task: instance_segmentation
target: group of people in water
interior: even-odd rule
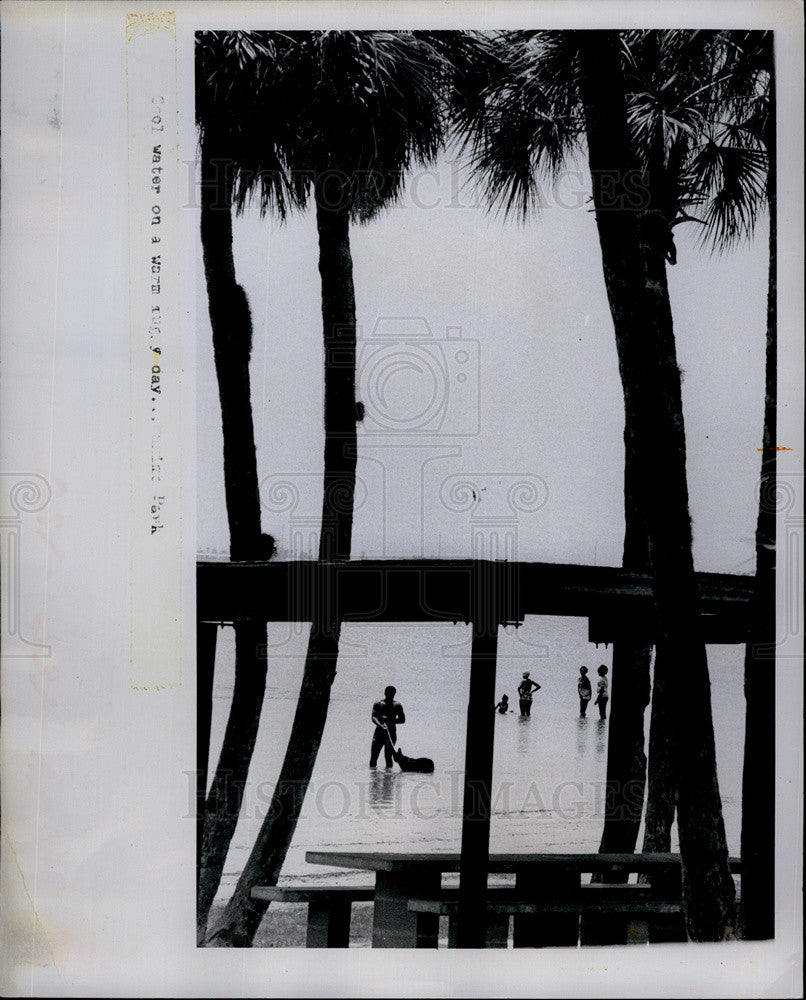
[[[530,717],[533,694],[540,689],[541,685],[531,679],[529,672],[524,672],[522,680],[518,687],[519,704],[521,717]],[[500,701],[493,708],[501,714],[506,714],[510,711],[508,696],[504,693]]]
[[[395,700],[396,689],[389,685],[384,692],[384,699],[376,702],[372,707],[371,720],[375,724],[370,753],[370,767],[375,767],[383,749],[387,769],[392,766],[393,754],[397,740],[396,725],[405,723],[405,714],[401,704]],[[530,717],[534,693],[541,689],[541,685],[531,679],[529,671],[523,673],[522,680],[518,686],[520,717]],[[609,697],[606,665],[602,664],[597,669],[598,676],[596,697],[593,704],[598,707],[600,719],[605,719]],[[592,686],[586,666],[581,666],[578,682],[580,717],[585,719],[588,706],[593,696]],[[503,693],[500,701],[493,707],[501,715],[510,713],[508,695]]]
[[[533,695],[542,686],[530,678],[530,672],[523,672],[523,678],[518,687],[520,717],[530,717]],[[599,709],[600,719],[605,719],[609,693],[607,674],[609,669],[603,664],[596,669],[599,676],[597,683],[597,694],[594,703]],[[580,710],[580,717],[585,719],[588,705],[593,695],[591,681],[588,677],[588,667],[581,666],[578,681],[578,690]],[[508,698],[507,694],[503,694],[501,700],[493,707],[500,714],[506,714],[510,711]]]
[[[594,703],[599,709],[601,719],[606,719],[606,710],[609,697],[609,692],[607,676],[608,668],[603,663],[597,670],[599,677],[597,684],[597,696]],[[587,675],[588,671],[586,666],[581,666],[578,681],[578,691],[580,703],[580,718],[586,717],[587,708],[592,696],[592,687],[591,682]]]

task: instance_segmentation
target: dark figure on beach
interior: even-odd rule
[[[599,707],[600,719],[606,719],[606,710],[608,699],[608,683],[607,679],[608,667],[601,664],[597,671],[600,678],[597,683],[597,697],[594,703]]]
[[[518,687],[518,691],[520,707],[520,713],[522,717],[530,717],[532,701],[532,694],[540,689],[540,685],[530,679],[529,672],[524,672],[522,681]]]
[[[501,714],[507,714],[508,710],[508,697],[506,694],[502,694],[501,701],[493,707]]]
[[[386,768],[391,768],[393,759],[393,748],[397,741],[396,725],[405,723],[405,717],[402,705],[393,699],[397,691],[392,685],[385,688],[384,699],[375,703],[372,709],[372,720],[376,727],[372,739],[370,761],[370,767],[375,767],[381,750],[384,749]]]
[[[592,688],[590,679],[587,676],[588,672],[587,667],[583,666],[580,669],[580,676],[578,680],[578,691],[580,703],[580,717],[586,717],[587,708],[592,696]]]

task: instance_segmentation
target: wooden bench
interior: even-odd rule
[[[299,886],[257,886],[252,889],[250,898],[271,902],[304,903],[308,904],[306,948],[340,948],[349,946],[349,938],[352,902],[373,901],[374,886]]]
[[[551,918],[559,916],[574,929],[573,933],[578,941],[580,919],[586,916],[620,917],[631,924],[646,921],[653,917],[682,914],[682,903],[680,899],[660,898],[653,894],[651,886],[642,884],[587,884],[579,886],[571,895],[537,900],[524,897],[517,889],[487,889],[487,947],[508,947],[509,917]],[[449,919],[448,947],[454,947],[456,940],[456,918],[458,911],[458,890],[446,889],[432,896],[409,899],[408,909],[419,915],[447,915]],[[646,929],[633,928],[631,933],[625,928],[626,941],[647,941]],[[515,945],[524,944],[524,935],[515,934]],[[527,943],[534,945],[539,941],[539,935]]]

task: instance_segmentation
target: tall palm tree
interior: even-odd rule
[[[665,693],[677,701],[680,646],[673,629],[675,615],[696,616],[696,583],[693,573],[679,382],[665,275],[665,265],[676,257],[671,227],[692,217],[691,208],[708,202],[708,232],[719,234],[720,219],[730,227],[753,226],[759,165],[752,149],[742,148],[745,204],[725,198],[723,173],[721,191],[705,190],[691,163],[700,148],[707,110],[715,108],[717,84],[731,76],[732,67],[718,65],[715,33],[630,33],[624,37],[521,32],[504,35],[499,48],[500,65],[487,82],[487,101],[459,107],[459,124],[470,142],[477,171],[486,179],[494,205],[525,215],[537,205],[540,181],[552,178],[585,137],[594,178],[594,194],[608,294],[615,324],[625,402],[625,567],[653,570],[662,638],[656,659],[656,717],[661,714]],[[698,719],[702,793],[695,801],[709,807],[712,850],[700,851],[692,836],[694,796],[684,793],[681,839],[688,862],[689,924],[694,936],[718,936],[731,922],[732,887],[729,883],[715,767],[704,644],[691,643],[692,680],[702,694]],[[602,849],[633,850],[639,828],[641,796],[635,794],[644,779],[643,714],[648,698],[649,646],[619,643],[614,653],[614,684],[619,677],[620,725],[611,724],[608,811]],[[676,467],[676,494],[660,497],[644,450],[657,450],[662,441]],[[597,94],[590,84],[592,76],[601,81],[601,59],[629,70],[627,85],[621,78]],[[653,412],[641,389],[638,361],[656,378],[655,388],[668,410]],[[676,765],[672,789],[684,784],[683,774],[696,764],[677,740],[671,760]],[[654,331],[637,354],[631,324]],[[639,204],[628,182],[639,174],[649,205]],[[714,877],[722,898],[714,908],[702,907]],[[605,142],[597,119],[604,114],[616,130],[610,144]],[[612,211],[614,193],[603,186],[618,179],[622,211]],[[665,784],[667,817],[674,815],[674,798]],[[674,579],[686,591],[679,602],[669,582]],[[657,512],[667,508],[676,515],[664,525]],[[660,436],[648,445],[644,434],[650,425]],[[652,87],[640,77],[652,70]]]
[[[699,595],[693,566],[680,380],[666,277],[666,261],[673,258],[670,223],[662,200],[670,178],[662,172],[662,146],[653,133],[648,150],[649,169],[662,179],[661,200],[639,214],[624,205],[608,212],[594,186],[596,216],[625,395],[631,394],[641,418],[636,427],[659,635],[663,655],[656,658],[656,675],[665,686],[669,709],[676,724],[670,730],[688,931],[695,940],[721,940],[734,926],[734,889],[728,866],[727,848],[718,787],[706,651],[699,629]],[[630,134],[619,38],[616,33],[582,33],[580,41],[580,72],[589,160],[594,179],[601,170],[616,170],[616,189],[625,194],[623,179],[638,161]]]
[[[329,566],[350,557],[357,448],[356,425],[363,412],[355,397],[356,322],[350,239],[351,223],[367,221],[401,196],[408,168],[432,161],[443,142],[443,115],[439,94],[446,72],[446,59],[426,37],[404,32],[302,32],[282,36],[290,45],[284,52],[282,73],[263,65],[261,55],[246,67],[255,84],[252,101],[254,127],[281,108],[286,120],[282,151],[283,169],[314,202],[319,243],[325,366],[324,420],[325,424],[324,479],[319,561]],[[275,884],[292,838],[317,755],[327,715],[330,691],[336,670],[341,622],[326,601],[314,613],[299,699],[285,758],[270,806],[250,856],[224,914],[207,935],[206,942],[219,946],[249,945],[268,904],[250,899],[253,884]],[[255,33],[257,40],[268,43],[273,33]]]
[[[764,419],[756,533],[756,586],[751,615],[752,639],[746,646],[745,667],[746,721],[742,799],[753,807],[743,809],[741,843],[743,865],[740,927],[743,938],[762,939],[774,937],[775,831],[775,653],[776,387],[777,325],[775,73],[772,32],[725,32],[719,53],[720,77],[726,81],[717,98],[728,120],[698,162],[705,192],[715,192],[706,202],[705,218],[716,223],[711,228],[719,246],[731,245],[751,233],[759,203],[765,199],[769,217],[769,262],[767,308]],[[749,159],[744,151],[749,147],[755,155]]]
[[[628,87],[632,91],[630,114],[638,149],[645,151],[644,169],[666,179],[661,188],[667,200],[663,211],[670,226],[690,220],[702,224],[701,242],[713,250],[728,251],[753,235],[755,223],[765,205],[770,209],[770,242],[765,406],[757,540],[756,594],[753,613],[753,641],[747,644],[745,672],[747,700],[743,801],[754,806],[743,810],[742,856],[744,861],[742,934],[746,937],[772,937],[774,830],[774,684],[770,665],[774,636],[774,504],[762,502],[774,493],[775,456],[775,200],[772,35],[764,32],[676,32],[630,33],[625,42]],[[661,673],[654,697],[650,752],[652,761],[647,802],[645,850],[668,850],[674,812],[666,697]]]
[[[200,143],[201,177],[201,237],[222,422],[225,495],[230,535],[230,556],[233,561],[270,559],[274,552],[274,538],[262,533],[249,369],[253,331],[248,299],[235,274],[232,241],[232,211],[242,209],[249,189],[254,139],[243,126],[249,107],[249,81],[240,68],[255,50],[248,36],[241,32],[219,33],[199,33],[196,45],[196,117]],[[202,930],[218,885],[239,814],[258,729],[265,688],[267,631],[264,622],[240,621],[235,623],[235,684],[223,744],[205,808],[199,870],[197,913]],[[259,161],[268,168],[262,194],[283,214],[289,204],[299,200],[282,169],[275,128],[266,127],[260,140]],[[206,772],[206,760],[198,764]]]
[[[753,641],[747,643],[745,665],[746,725],[743,778],[743,802],[754,802],[754,809],[743,810],[741,853],[745,864],[742,885],[740,926],[744,937],[750,939],[774,938],[775,908],[775,653],[776,621],[775,596],[776,552],[776,509],[775,502],[777,463],[776,441],[777,437],[777,217],[775,91],[772,33],[765,33],[765,37],[747,48],[757,73],[767,80],[765,101],[763,84],[758,116],[751,111],[749,120],[758,123],[758,132],[763,138],[769,162],[766,191],[769,214],[769,271],[767,310],[764,423],[759,488],[759,506],[756,530],[756,590],[753,613]]]
[[[524,218],[540,212],[542,188],[550,189],[563,167],[583,152],[584,123],[579,89],[577,42],[573,33],[525,31],[502,33],[487,40],[483,74],[478,72],[469,87],[455,94],[454,109],[459,131],[470,151],[474,172],[483,182],[493,209]],[[641,821],[646,771],[643,716],[649,700],[651,643],[618,639],[613,648],[613,707],[608,750],[608,782],[602,850],[628,853],[634,849]],[[624,486],[625,520],[623,567],[638,572],[649,572],[648,537],[639,498],[640,477],[635,459],[634,419],[627,412],[624,433],[625,457]]]

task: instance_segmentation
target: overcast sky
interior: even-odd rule
[[[359,332],[359,394],[368,412],[360,431],[353,556],[470,556],[473,534],[488,538],[509,533],[510,542],[496,554],[535,560],[619,565],[623,538],[623,403],[587,172],[583,161],[555,189],[545,191],[543,211],[524,223],[487,214],[462,163],[446,153],[435,170],[413,174],[401,204],[351,233]],[[762,421],[768,227],[762,218],[754,242],[720,258],[698,248],[692,225],[677,228],[678,264],[668,269],[683,388],[696,566],[703,570],[751,573]],[[250,300],[255,329],[251,373],[264,529],[278,537],[280,559],[315,555],[321,495],[322,444],[322,336],[315,222],[312,211],[283,223],[249,210],[235,225],[236,270]],[[198,264],[198,547],[227,551],[220,426],[204,280]],[[476,485],[477,504],[461,490],[464,480]],[[288,481],[299,495],[292,504]]]

